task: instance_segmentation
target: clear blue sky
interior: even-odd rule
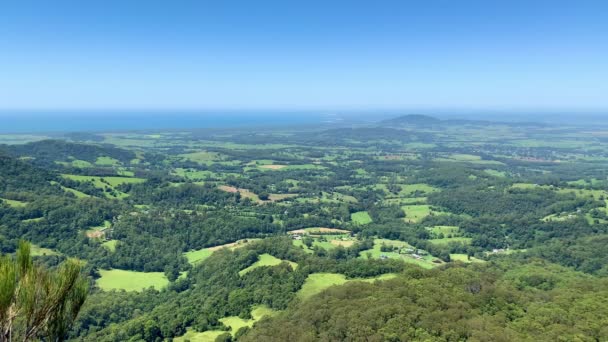
[[[101,1],[15,1],[0,2],[0,109],[103,109],[107,108],[124,109],[258,109],[262,108],[297,109],[453,108],[458,109],[608,109],[608,1],[503,1],[499,0],[399,1],[300,1],[226,0],[204,1],[105,0]]]

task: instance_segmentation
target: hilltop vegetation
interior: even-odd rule
[[[285,340],[524,340],[528,339],[603,340],[608,335],[602,324],[608,317],[602,307],[608,260],[605,246],[608,233],[608,150],[600,128],[447,120],[411,115],[375,124],[342,127],[206,130],[80,134],[67,134],[68,141],[58,139],[0,147],[0,250],[13,254],[18,241],[24,238],[35,244],[35,261],[53,268],[67,258],[78,258],[93,290],[68,336],[74,340],[105,341],[182,339]]]

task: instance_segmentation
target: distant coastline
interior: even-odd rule
[[[118,131],[160,129],[182,129],[215,128],[274,126],[309,125],[326,124],[340,119],[334,115],[314,112],[249,112],[223,111],[205,112],[155,111],[148,112],[138,111],[110,111],[106,112],[98,111],[84,111],[80,112],[38,111],[0,111],[0,133],[42,133],[88,131]]]

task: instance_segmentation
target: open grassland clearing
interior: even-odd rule
[[[441,215],[446,213],[439,210],[435,210],[431,205],[406,205],[402,207],[402,211],[403,210],[406,216],[404,219],[406,222],[410,222],[414,223],[419,222],[426,217],[430,215]]]
[[[84,160],[75,159],[70,162],[70,164],[71,166],[79,168],[86,168],[93,167],[93,164],[89,162]]]
[[[468,263],[476,262],[480,263],[485,262],[485,260],[479,259],[472,256],[469,258],[467,254],[450,254],[450,260],[453,261]]]
[[[440,245],[447,244],[451,242],[456,242],[466,244],[470,244],[472,239],[467,237],[462,237],[459,227],[455,226],[436,226],[427,228],[431,233],[431,237],[430,242]]]
[[[405,242],[397,240],[381,239],[375,239],[373,248],[369,250],[364,250],[359,253],[359,258],[366,258],[381,259],[388,258],[401,260],[408,263],[416,264],[424,268],[432,268],[443,263],[442,261],[423,251],[417,249]],[[386,248],[386,252],[382,250]]]
[[[261,239],[255,238],[251,239],[245,239],[239,240],[235,242],[225,244],[211,247],[207,248],[208,250],[215,251],[225,248],[227,248],[231,249],[243,247],[250,243],[260,240]]]
[[[369,250],[360,251],[359,256],[361,258],[368,258],[379,259],[383,256],[389,258],[400,259],[406,253],[413,253],[415,250],[415,248],[405,242],[397,240],[383,239],[375,239],[373,248]],[[382,251],[382,246],[392,247],[395,250],[384,252]]]
[[[47,256],[60,255],[62,254],[54,250],[47,248],[41,247],[37,245],[32,244],[30,252],[32,257],[39,256]]]
[[[152,287],[158,290],[165,288],[169,284],[169,280],[166,277],[163,272],[139,272],[114,269],[112,270],[99,270],[101,277],[97,280],[97,284],[101,289],[106,291],[115,290],[136,291],[140,291],[147,288]]]
[[[258,168],[263,169],[275,170],[279,170],[283,169],[287,167],[287,165],[272,164],[269,164],[265,165],[259,165]]]
[[[319,234],[329,234],[333,233],[346,234],[350,234],[350,231],[342,229],[337,228],[315,227],[312,227],[308,228],[300,229],[289,231],[288,234],[308,234],[312,235]]]
[[[59,185],[65,192],[69,192],[73,194],[78,198],[86,198],[91,197],[91,196],[80,191],[67,187],[64,186],[55,181],[53,181],[49,182],[53,185]]]
[[[217,188],[230,193],[239,193],[243,199],[247,198],[255,202],[260,204],[274,202],[296,197],[299,195],[295,194],[269,194],[267,200],[260,199],[258,195],[251,191],[247,189],[233,187],[233,186],[222,185]]]
[[[183,253],[184,255],[187,259],[189,263],[194,265],[195,264],[202,262],[212,255],[213,251],[208,248],[204,248],[199,250],[195,250]]]
[[[291,198],[297,197],[299,195],[297,194],[270,194],[269,196],[269,200],[265,202],[274,202],[284,200]]]
[[[219,330],[211,330],[203,332],[197,332],[190,328],[188,328],[186,333],[182,336],[173,338],[173,341],[178,342],[187,342],[185,341],[194,342],[215,342],[216,338],[226,332],[225,331]]]
[[[401,187],[401,191],[397,194],[402,197],[422,197],[427,194],[435,192],[440,191],[440,189],[424,183],[418,183],[414,184],[404,184],[398,185]]]
[[[313,246],[320,247],[327,250],[330,250],[338,246],[349,247],[353,245],[357,240],[355,237],[351,237],[350,234],[342,234],[338,235],[314,235],[310,236],[314,239]]]
[[[251,315],[252,319],[243,319],[237,316],[230,316],[219,319],[220,322],[230,330],[227,331],[234,335],[241,327],[251,327],[257,321],[265,317],[270,317],[275,316],[278,312],[264,305],[256,305],[251,311]],[[178,341],[203,342],[215,342],[218,336],[226,332],[222,330],[211,330],[203,332],[196,332],[189,327],[186,334],[180,337],[173,338],[173,341],[180,342]]]
[[[103,247],[108,249],[110,252],[114,252],[116,250],[116,246],[118,242],[118,240],[110,240],[102,243],[102,245]]]
[[[302,248],[306,253],[311,254],[315,252],[306,245],[304,243],[302,240],[292,240],[293,245],[297,247]]]
[[[297,292],[297,296],[301,299],[306,299],[314,295],[319,293],[328,288],[335,285],[341,285],[347,282],[346,276],[342,274],[330,273],[313,273],[308,276],[306,280],[301,289]]]
[[[85,232],[86,236],[90,238],[100,238],[104,236],[104,231],[109,228],[111,227],[111,222],[107,220],[105,220],[103,225],[102,226],[92,227]]]
[[[482,170],[487,174],[495,177],[504,178],[508,176],[507,172],[503,171],[500,171],[492,169],[484,169],[486,170]]]
[[[243,275],[259,267],[270,266],[275,266],[280,264],[284,261],[269,254],[265,253],[258,256],[258,261],[243,270],[239,271],[239,275]],[[286,261],[291,265],[292,269],[297,268],[297,263],[289,261]]]
[[[342,203],[347,202],[352,203],[356,203],[359,201],[354,197],[349,195],[345,195],[337,192],[328,192],[322,191],[320,196],[308,197],[298,197],[297,200],[298,202],[307,203]]]
[[[21,220],[21,222],[26,223],[40,222],[41,221],[45,218],[43,217],[39,217],[37,218],[33,218],[29,219]]]
[[[334,273],[313,273],[308,276],[303,286],[297,293],[297,297],[303,300],[305,300],[315,295],[332,286],[338,285],[342,285],[350,281],[360,281],[371,282],[375,281],[388,280],[396,277],[396,275],[391,273],[369,278],[363,278],[347,279],[345,275]]]
[[[352,236],[350,232],[346,230],[331,228],[309,228],[305,229],[300,229],[287,232],[294,237],[293,244],[303,249],[308,253],[313,253],[312,247],[319,247],[326,250],[330,250],[338,246],[349,247],[353,245],[357,240],[357,238]],[[312,244],[310,248],[301,240],[305,238],[312,238]],[[303,235],[304,237],[296,239],[297,235]]]
[[[335,246],[341,246],[347,248],[347,247],[351,247],[357,240],[356,238],[353,238],[349,236],[347,237],[341,237],[334,239],[329,240],[330,243]]]
[[[121,165],[121,162],[118,160],[110,157],[104,156],[100,157],[98,157],[95,162],[96,165],[103,166],[117,166]]]
[[[361,212],[356,212],[351,214],[351,220],[356,223],[358,224],[362,224],[362,225],[370,223],[373,221],[368,212],[366,211],[359,211]]]
[[[11,207],[15,208],[19,208],[24,207],[27,205],[27,202],[20,201],[16,200],[6,199],[0,198],[0,201],[6,204]]]
[[[128,195],[115,189],[119,185],[128,183],[133,184],[143,183],[147,180],[143,178],[129,177],[125,177],[109,176],[105,177],[80,175],[62,174],[62,177],[76,181],[83,182],[91,182],[95,187],[104,190],[105,197],[112,198],[124,198],[128,196]]]
[[[236,193],[238,192],[241,196],[243,198],[248,198],[255,202],[260,202],[258,195],[247,189],[233,187],[233,186],[222,185],[217,187],[219,189],[226,192],[232,193]]]

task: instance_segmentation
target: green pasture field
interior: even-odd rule
[[[204,248],[199,250],[195,250],[183,253],[186,258],[187,258],[188,262],[194,265],[195,264],[202,262],[212,255],[214,251],[207,249],[209,248]]]
[[[402,260],[404,262],[416,264],[424,268],[432,268],[439,265],[438,263],[434,263],[433,260],[437,260],[431,255],[426,255],[419,259],[414,258],[409,254],[401,254],[397,252],[382,252],[381,247],[383,244],[394,247],[411,249],[416,250],[416,249],[407,243],[399,240],[379,239],[375,239],[373,248],[369,250],[364,250],[359,253],[359,258],[367,259],[369,257],[377,260],[383,256],[387,258]]]
[[[425,194],[436,192],[441,190],[437,188],[424,183],[418,183],[416,184],[404,184],[399,186],[403,189],[399,192],[400,197],[401,196],[409,197],[417,192]]]
[[[118,166],[121,164],[119,160],[110,157],[104,156],[100,157],[98,157],[95,162],[96,165],[103,166]]]
[[[181,157],[188,160],[201,164],[207,164],[215,162],[213,161],[218,161],[223,160],[223,156],[218,153],[214,152],[202,151],[195,152],[184,154],[178,155]]]
[[[114,252],[116,248],[116,246],[118,242],[118,240],[110,240],[102,243],[102,247],[103,246],[109,250],[109,251]]]
[[[450,234],[451,234],[455,235],[460,233],[460,228],[457,226],[436,226],[428,228],[432,233],[437,234],[441,233],[445,235]]]
[[[110,176],[106,177],[92,176],[76,175],[66,174],[62,174],[62,177],[73,180],[83,182],[92,182],[95,187],[100,189],[104,189],[108,188],[113,189],[120,184],[124,184],[128,183],[135,184],[142,183],[146,181],[146,179],[133,177],[122,177]],[[126,193],[118,192],[117,198],[124,198],[128,196]],[[110,194],[104,191],[104,195],[109,198],[113,198],[114,197]],[[102,179],[106,181],[104,183]]]
[[[38,246],[34,244],[31,244],[31,248],[30,250],[31,256],[35,257],[36,256],[48,256],[59,255],[62,254],[58,252],[51,249],[46,248]]]
[[[214,172],[206,170],[197,170],[189,169],[177,168],[171,173],[190,180],[199,180],[214,179],[221,178],[220,175]]]
[[[361,212],[356,212],[351,214],[351,220],[356,223],[364,225],[372,222],[372,219],[367,211],[359,211]]]
[[[383,239],[375,239],[373,248],[369,250],[364,250],[359,253],[359,258],[368,258],[368,254],[374,259],[379,259],[383,255],[389,258],[397,259],[401,259],[402,255],[396,252],[382,252],[380,247],[384,244],[390,246],[401,248],[409,248],[413,249],[415,248],[405,242],[397,240]]]
[[[258,256],[258,261],[243,270],[239,271],[239,275],[242,276],[255,269],[259,267],[270,266],[275,266],[280,264],[284,261],[269,254],[265,253]],[[288,262],[294,270],[298,265],[297,263],[288,261]]]
[[[366,278],[346,279],[346,276],[342,274],[332,273],[313,273],[308,276],[303,286],[297,293],[297,297],[303,300],[307,299],[334,285],[342,285],[350,281],[359,281],[370,282],[393,279],[397,275],[390,273],[381,275],[376,277]]]
[[[178,342],[184,342],[188,341],[193,342],[215,342],[216,338],[222,334],[226,331],[218,330],[211,330],[203,332],[197,332],[190,328],[188,328],[186,333],[182,336],[173,338],[173,341]]]
[[[500,171],[492,169],[484,169],[486,170],[482,170],[487,174],[496,177],[502,178],[507,177],[507,173],[504,171]]]
[[[106,177],[92,176],[77,175],[63,174],[61,175],[65,178],[83,182],[92,181],[94,185],[99,188],[103,188],[108,185],[112,187],[115,187],[122,184],[131,183],[133,184],[142,183],[147,180],[143,178],[129,177],[122,177],[110,176]],[[101,181],[102,177],[108,184]]]
[[[347,280],[345,275],[341,274],[331,273],[313,273],[308,276],[302,288],[298,291],[297,296],[301,299],[306,299],[314,295],[319,293],[328,288],[334,285],[340,285],[345,284]]]
[[[35,222],[39,222],[43,220],[45,218],[43,217],[37,217],[39,218],[34,218],[22,220],[21,222],[26,223]]]
[[[302,248],[305,252],[310,254],[314,253],[314,251],[304,244],[302,240],[292,240],[292,242],[294,246]]]
[[[447,244],[451,242],[457,242],[465,244],[470,244],[471,238],[464,237],[460,236],[460,231],[459,227],[455,226],[436,226],[428,228],[436,237],[438,234],[442,234],[445,236],[442,238],[433,238],[428,241],[433,242],[431,243],[440,245]]]
[[[55,181],[53,181],[49,182],[53,185],[59,185],[65,192],[69,192],[73,194],[78,198],[84,198],[91,197],[91,196],[80,191],[67,187],[64,186]]]
[[[92,196],[77,190],[62,186],[62,189],[67,192],[69,192],[73,194],[78,198],[87,198]]]
[[[85,168],[92,167],[93,165],[92,163],[88,162],[89,161],[75,159],[71,161],[71,165],[74,167],[81,168]]]
[[[241,327],[250,327],[257,321],[265,317],[270,317],[275,316],[278,312],[264,305],[256,305],[251,312],[252,319],[243,319],[237,316],[224,317],[219,320],[222,324],[229,328],[228,332],[230,332],[233,336]],[[205,342],[214,342],[217,337],[218,336],[226,332],[221,330],[211,330],[203,332],[196,332],[189,327],[186,334],[182,336],[174,338],[173,341],[180,342],[178,341]]]
[[[140,291],[147,288],[152,287],[158,290],[165,288],[169,284],[169,280],[166,277],[163,272],[140,272],[114,269],[112,270],[99,270],[101,277],[97,280],[97,284],[101,289],[106,291],[115,290],[136,291]]]
[[[20,201],[7,199],[0,198],[0,200],[11,207],[17,208],[24,207],[27,205],[27,202]]]
[[[406,205],[401,207],[404,212],[405,212],[406,216],[404,219],[407,222],[420,222],[424,218],[432,214],[435,215],[440,215],[444,212],[433,210],[430,205]]]
[[[451,261],[458,261],[468,263],[475,262],[480,262],[478,263],[485,262],[486,261],[472,257],[469,261],[467,254],[450,254],[450,257]]]

